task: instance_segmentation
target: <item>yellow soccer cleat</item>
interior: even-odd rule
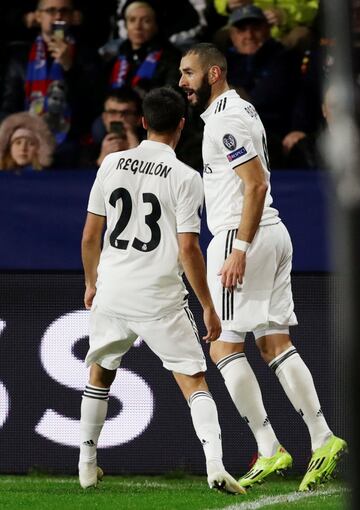
[[[347,444],[344,440],[333,435],[328,440],[323,446],[316,449],[312,456],[306,473],[299,487],[299,491],[306,491],[313,490],[318,485],[326,482],[331,479],[334,470],[343,454],[347,453]]]
[[[262,483],[266,477],[273,473],[282,474],[288,469],[292,467],[293,460],[290,454],[281,446],[280,446],[275,454],[270,457],[266,457],[262,456],[258,458],[251,470],[239,479],[239,484],[244,487],[250,487],[256,483]]]

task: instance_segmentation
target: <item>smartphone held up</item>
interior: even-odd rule
[[[110,133],[116,134],[117,136],[121,138],[126,139],[126,133],[124,124],[120,121],[114,121],[110,122]]]
[[[67,22],[61,20],[57,20],[52,23],[52,34],[55,39],[59,40],[63,40],[66,38],[68,31],[68,26]]]

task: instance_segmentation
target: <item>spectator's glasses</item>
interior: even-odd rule
[[[124,117],[128,117],[134,115],[135,115],[138,113],[134,110],[122,110],[112,109],[109,109],[105,110],[105,113],[112,116],[116,116],[116,115]]]
[[[58,14],[60,14],[62,16],[67,16],[71,14],[72,13],[72,9],[68,7],[57,8],[55,7],[47,7],[49,8],[41,9],[40,8],[40,12],[43,12],[49,15],[50,16],[55,16]]]

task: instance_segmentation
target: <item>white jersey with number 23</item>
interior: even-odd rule
[[[187,291],[182,278],[182,268],[179,261],[177,233],[200,233],[200,216],[203,203],[203,188],[200,174],[177,159],[175,153],[170,146],[158,142],[145,140],[136,148],[107,155],[99,169],[91,191],[88,206],[88,212],[106,217],[107,224],[102,251],[98,268],[97,289],[94,304],[101,312],[132,320],[154,320],[186,305]]]

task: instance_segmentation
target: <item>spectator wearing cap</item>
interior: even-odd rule
[[[179,71],[178,71],[181,55],[180,51],[162,35],[158,14],[151,2],[141,1],[127,2],[123,12],[127,33],[127,39],[121,43],[116,59],[110,62],[109,86],[113,89],[127,87],[135,89],[142,99],[149,90],[155,87],[167,85],[177,87]]]
[[[284,44],[291,47],[295,46],[308,44],[313,21],[318,11],[319,0],[208,0],[207,4],[206,15],[207,21],[218,28],[220,28],[224,26],[229,15],[235,10],[246,5],[253,4],[262,9],[271,27],[271,36],[279,40]]]
[[[2,122],[0,128],[0,170],[33,170],[38,171],[50,166],[52,162],[55,145],[55,141],[46,123],[42,118],[32,115],[27,112],[22,112],[10,115]]]
[[[254,5],[247,5],[234,10],[229,17],[229,33],[232,44],[228,49],[226,53],[228,64],[228,80],[230,85],[238,91],[241,97],[253,104],[261,117],[268,135],[268,146],[273,167],[283,167],[282,138],[291,125],[291,114],[300,78],[298,61],[300,57],[297,52],[286,48],[278,41],[270,36],[270,26],[262,10]]]

